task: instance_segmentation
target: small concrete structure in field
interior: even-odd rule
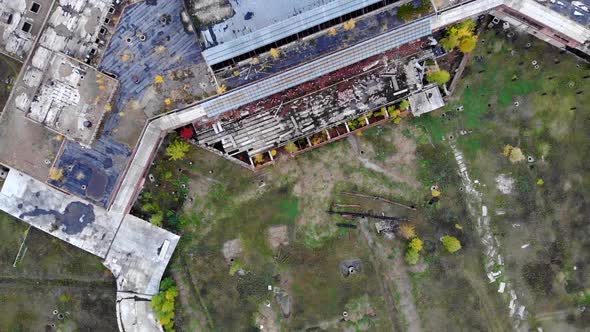
[[[439,89],[437,85],[432,86],[428,87],[421,91],[410,95],[408,99],[411,107],[411,111],[414,116],[419,116],[423,114],[428,113],[439,108],[444,107],[445,104]]]
[[[22,101],[16,105],[20,109],[26,111],[26,117],[40,123],[61,134],[86,146],[91,144],[95,136],[105,112],[111,107],[110,103],[117,86],[116,80],[97,71],[93,68],[83,63],[59,53],[40,47],[36,52],[33,58],[32,65],[27,73],[36,76],[35,82],[40,83],[33,95],[24,93],[18,96]],[[33,88],[27,91],[32,92]],[[30,100],[30,104],[25,102]]]

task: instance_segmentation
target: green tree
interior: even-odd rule
[[[438,84],[441,85],[449,81],[450,80],[450,76],[449,72],[444,70],[439,70],[441,71],[432,72],[427,75],[427,81],[429,82],[433,82]]]
[[[420,258],[420,256],[419,252],[413,249],[409,248],[406,252],[405,256],[405,260],[408,265],[416,265]]]
[[[400,109],[404,110],[408,109],[409,105],[410,107],[410,102],[407,100],[403,100],[400,104],[400,106],[399,104]]]
[[[460,241],[456,238],[452,236],[448,235],[446,235],[442,237],[442,241],[445,248],[451,253],[453,253],[461,249],[461,245]]]
[[[477,43],[477,36],[470,36],[461,39],[458,46],[459,50],[463,53],[468,53],[472,52],[475,48]]]
[[[190,149],[190,144],[184,141],[177,139],[172,142],[166,149],[166,154],[170,159],[171,160],[180,160],[184,158],[186,154]]]
[[[411,250],[415,250],[416,252],[420,252],[423,248],[423,243],[421,239],[416,237],[417,238],[413,238],[408,245],[408,248]]]
[[[178,294],[178,290],[171,278],[165,278],[161,283],[160,288],[160,292],[152,297],[151,306],[154,310],[154,312],[160,323],[163,326],[165,331],[170,332],[174,331],[175,303]]]
[[[290,141],[285,145],[285,150],[289,153],[294,153],[298,151],[298,148],[296,144]]]
[[[454,25],[448,28],[445,33],[445,37],[439,41],[440,45],[448,51],[450,51],[458,47],[460,51],[464,53],[468,53],[472,51],[475,47],[477,42],[477,37],[475,34],[475,29],[476,25],[475,21],[469,19]]]

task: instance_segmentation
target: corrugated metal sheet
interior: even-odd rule
[[[374,38],[321,58],[317,60],[274,76],[254,84],[227,93],[217,98],[202,103],[197,107],[203,107],[209,117],[213,117],[247,104],[264,98],[345,67],[355,63],[431,34],[430,17],[402,26],[397,29],[378,36]]]
[[[339,17],[379,2],[382,0],[337,0],[303,13],[289,18],[255,31],[249,34],[224,43],[205,50],[202,54],[208,64],[213,65],[262,47],[310,28]]]

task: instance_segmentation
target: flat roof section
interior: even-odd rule
[[[300,15],[313,10],[319,7],[338,0],[300,0],[296,1],[288,0],[229,0],[225,3],[229,10],[233,12],[229,17],[209,26],[202,27],[201,31],[206,40],[207,47],[224,43],[259,30],[289,18]]]
[[[106,257],[109,246],[115,236],[120,220],[111,218],[107,211],[75,197],[66,194],[15,170],[10,170],[0,193],[0,209],[22,220],[35,227],[75,246],[102,258]]]
[[[314,61],[273,76],[254,85],[247,86],[234,91],[230,91],[222,96],[204,102],[197,106],[203,108],[209,117],[216,117],[226,112],[258,100],[319,77],[399,46],[431,34],[430,18],[426,18],[409,24],[343,50],[318,59]]]
[[[40,47],[35,55],[43,54],[45,62],[38,58],[38,62],[44,65],[41,81],[37,91],[32,97],[30,105],[27,110],[26,115],[29,119],[38,122],[75,141],[87,146],[92,143],[104,115],[109,109],[111,100],[117,88],[117,81],[112,78],[97,71],[93,68],[83,63],[68,57],[61,53],[47,51],[41,52],[44,48]]]
[[[117,280],[117,291],[122,292],[129,292],[148,295],[154,295],[158,293],[161,278],[179,240],[179,236],[151,224],[132,215],[126,215],[114,239],[104,263],[113,273]]]
[[[219,44],[203,51],[203,56],[206,62],[211,66],[233,58],[287,37],[297,34],[297,33],[337,18],[379,2],[383,0],[335,0],[325,4],[272,24]],[[204,32],[205,39],[213,37]]]

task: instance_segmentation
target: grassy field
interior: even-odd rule
[[[502,254],[506,257],[507,279],[514,283],[530,314],[529,323],[532,327],[541,326],[548,330],[584,330],[590,326],[590,314],[578,311],[578,306],[587,305],[590,271],[587,267],[590,229],[585,219],[590,210],[586,198],[589,194],[590,175],[586,155],[590,148],[590,107],[587,100],[590,89],[590,66],[581,60],[526,35],[518,34],[511,39],[506,37],[504,32],[486,31],[480,39],[480,43],[453,99],[445,109],[414,121],[415,125],[430,135],[436,146],[448,146],[448,140],[455,140],[459,149],[465,153],[472,178],[479,180],[485,203],[491,211],[494,230],[503,248]],[[506,145],[521,148],[523,160],[513,163],[502,153]],[[497,182],[501,179],[505,180],[503,189]],[[457,106],[463,106],[463,111],[457,111]]]
[[[12,89],[12,85],[18,74],[22,65],[22,64],[4,55],[0,54],[0,108],[1,110],[4,106]]]
[[[182,161],[157,160],[151,172],[156,181],[148,183],[134,210],[148,218],[154,214],[141,207],[157,196],[159,206],[183,205],[181,214],[167,213],[162,225],[180,233],[182,237],[170,268],[180,290],[180,303],[176,317],[177,330],[235,331],[254,330],[260,325],[271,331],[279,330],[296,331],[308,329],[335,331],[349,330],[402,331],[409,327],[412,312],[406,304],[415,295],[422,324],[426,330],[442,326],[471,330],[487,326],[491,321],[499,332],[506,327],[500,300],[486,284],[478,243],[471,238],[471,230],[463,206],[454,162],[444,150],[432,146],[425,131],[412,125],[388,123],[368,130],[357,136],[317,149],[293,159],[279,161],[276,165],[253,173],[206,151],[193,148]],[[336,223],[350,223],[359,227],[358,221],[326,214],[332,203],[360,205],[356,211],[408,217],[428,247],[420,264],[422,272],[406,273],[407,266],[395,257],[403,257],[405,243],[402,239],[393,241],[376,236],[370,221],[370,230],[380,250],[371,249],[360,230],[336,227]],[[342,195],[341,191],[355,191],[384,197],[418,207],[415,212]],[[446,255],[438,239],[445,234],[453,234],[461,239],[465,248],[457,255]],[[268,233],[271,226],[286,225],[288,244],[273,249]],[[288,293],[292,305],[290,315],[284,316],[273,292],[268,291],[268,284]],[[339,265],[346,260],[361,260],[361,273],[347,277],[342,276]],[[224,244],[236,239],[240,240],[241,248],[232,261],[223,256]],[[436,183],[445,188],[441,204],[430,205],[430,186]],[[436,287],[432,292],[429,284],[422,285],[419,281],[430,279]],[[349,311],[349,322],[341,322],[342,311]],[[407,275],[409,281],[405,285],[396,270]],[[456,224],[463,225],[464,231],[457,230]],[[263,304],[271,302],[269,310]]]
[[[21,258],[14,268],[13,263],[26,232],[29,226],[1,212],[0,217],[0,254],[1,258],[0,271],[0,331],[43,331],[54,326],[64,331],[90,330],[97,331],[112,331],[116,329],[115,308],[115,293],[116,289],[113,276],[102,265],[100,259],[33,228],[29,230]],[[64,314],[63,320],[58,314]],[[57,315],[53,314],[54,310],[58,311]]]

